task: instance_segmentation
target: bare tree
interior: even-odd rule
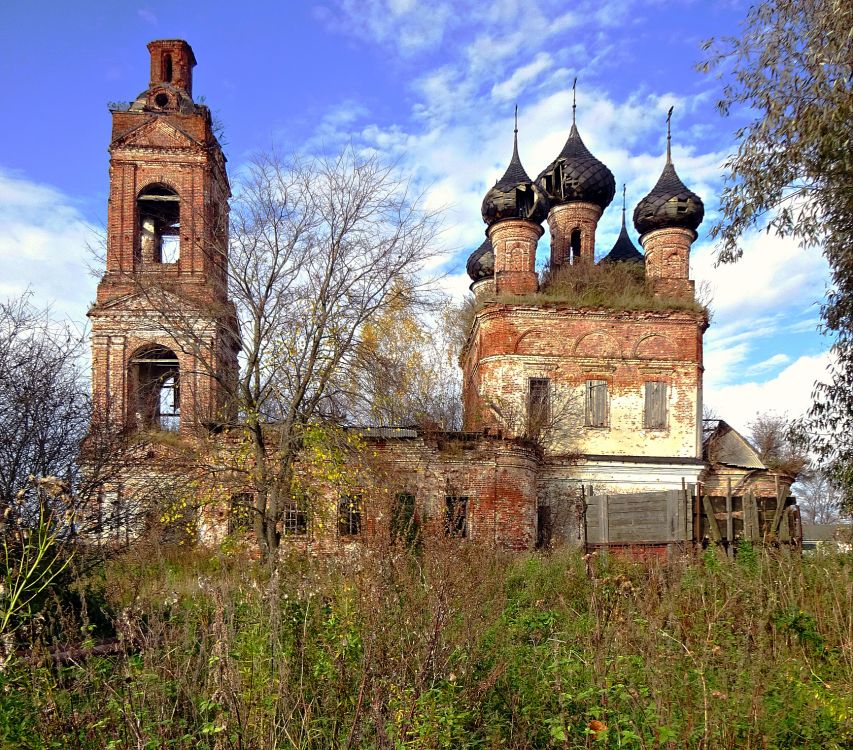
[[[164,485],[148,478],[144,492],[137,493],[135,499],[120,497],[116,488],[120,477],[151,461],[143,448],[109,426],[94,421],[88,381],[84,373],[85,334],[70,324],[52,319],[49,309],[35,307],[28,293],[0,303],[0,509],[3,513],[0,525],[5,532],[37,528],[43,517],[50,517],[58,540],[67,541],[78,535],[109,543],[102,549],[115,549],[130,540],[130,531],[142,529],[151,506],[160,504]]]
[[[37,523],[39,508],[27,502],[30,477],[56,476],[68,481],[76,474],[79,445],[88,428],[90,414],[88,392],[80,364],[83,342],[82,334],[70,326],[52,321],[48,310],[34,308],[28,293],[0,304],[0,504],[16,517],[16,522],[26,525]]]
[[[774,413],[761,413],[749,425],[751,442],[758,452],[761,459],[768,468],[784,471],[795,476],[808,467],[810,458],[795,444],[791,437],[791,423],[786,418]]]
[[[237,315],[212,311],[240,342],[240,374],[235,378],[208,359],[206,334],[199,336],[196,312],[169,304],[168,290],[148,285],[144,292],[162,315],[161,323],[182,347],[190,348],[207,373],[217,379],[237,420],[229,427],[231,442],[240,443],[239,458],[230,468],[239,474],[252,504],[253,529],[262,554],[268,558],[279,546],[283,518],[294,501],[294,470],[307,433],[323,425],[343,425],[353,417],[366,348],[360,344],[367,326],[397,305],[416,312],[427,299],[432,280],[425,278],[437,233],[437,215],[420,208],[417,196],[376,156],[360,156],[351,147],[335,157],[283,158],[274,151],[257,156],[235,180],[227,264],[228,291]],[[222,248],[213,246],[208,251],[221,254]],[[340,437],[339,429],[328,433]]]
[[[840,488],[833,478],[831,472],[820,469],[815,471],[808,472],[798,480],[795,488],[804,521],[813,524],[829,524],[836,523],[842,520],[842,507],[844,496]]]

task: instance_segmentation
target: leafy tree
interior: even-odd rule
[[[710,56],[699,69],[717,69],[726,81],[718,108],[724,116],[747,117],[747,124],[737,129],[738,149],[726,162],[727,176],[721,199],[721,217],[711,232],[719,241],[719,261],[732,262],[741,257],[740,238],[748,231],[761,228],[798,241],[805,248],[821,248],[829,263],[833,285],[822,306],[822,330],[832,338],[834,358],[830,383],[816,385],[812,410],[798,425],[798,435],[832,471],[844,486],[848,502],[853,501],[853,252],[853,145],[850,124],[853,120],[853,5],[847,0],[766,0],[749,8],[740,36],[706,41]]]
[[[461,428],[461,384],[458,363],[459,347],[455,339],[453,328],[458,311],[452,304],[445,302],[435,310],[434,321],[430,326],[411,302],[409,293],[402,293],[375,320],[365,325],[359,343],[360,368],[353,372],[352,403],[348,411],[356,422],[379,425],[416,426],[428,429],[455,430]]]

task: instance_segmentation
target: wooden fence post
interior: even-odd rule
[[[727,552],[730,557],[734,555],[734,534],[732,510],[732,496],[731,477],[728,477],[727,482],[726,507],[726,530]]]
[[[708,495],[703,495],[703,502],[704,510],[708,520],[708,528],[712,541],[718,544],[721,542],[721,534],[715,513],[712,500]]]
[[[601,542],[606,545],[610,542],[609,531],[609,513],[608,494],[600,495],[599,516],[599,522]]]
[[[754,492],[750,491],[743,494],[743,513],[745,529],[744,536],[751,541],[759,541],[760,537],[760,529],[758,515],[758,511]]]

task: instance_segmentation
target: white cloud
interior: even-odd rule
[[[512,100],[517,97],[522,90],[550,66],[550,56],[544,52],[539,52],[531,62],[516,69],[508,79],[494,85],[491,92],[493,98],[500,101]]]
[[[748,376],[754,376],[777,368],[787,364],[791,361],[791,357],[783,353],[778,353],[750,366],[745,373]]]
[[[441,43],[448,28],[459,20],[453,3],[437,1],[425,3],[414,0],[338,0],[334,9],[318,6],[314,8],[315,15],[330,28],[336,31],[394,47],[402,56],[409,56],[435,47]]]
[[[817,251],[803,251],[795,242],[764,233],[753,233],[743,241],[744,255],[738,263],[714,266],[713,247],[708,243],[700,245],[691,255],[692,274],[698,287],[704,284],[710,289],[713,321],[705,337],[706,365],[706,381],[711,388],[727,386],[749,379],[783,363],[784,352],[758,363],[751,363],[752,353],[764,339],[812,331],[816,331],[818,306],[825,292],[828,269],[825,259]]]
[[[744,255],[738,262],[714,267],[715,259],[712,245],[705,242],[694,249],[691,260],[693,277],[699,282],[706,281],[712,286],[713,308],[719,320],[728,323],[734,316],[742,320],[770,310],[790,307],[791,303],[798,307],[816,305],[824,296],[828,274],[828,266],[825,259],[818,251],[801,249],[795,241],[762,232],[749,234],[743,241]]]
[[[720,416],[740,431],[747,431],[749,423],[760,413],[774,412],[793,419],[804,414],[812,403],[811,395],[815,382],[827,382],[831,355],[824,353],[799,358],[786,367],[776,377],[763,381],[754,381],[715,388],[707,386],[704,399],[706,404]]]
[[[50,186],[38,184],[0,170],[0,224],[5,229],[0,235],[0,298],[16,297],[30,287],[38,304],[49,304],[58,313],[81,322],[89,303],[94,300],[95,282],[89,274],[88,265],[90,255],[89,246],[97,241],[97,235],[68,197]]]

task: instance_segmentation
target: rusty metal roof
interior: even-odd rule
[[[703,450],[708,462],[740,468],[753,469],[768,469],[757,452],[745,437],[723,420],[719,420],[716,428],[712,430],[704,442]]]

